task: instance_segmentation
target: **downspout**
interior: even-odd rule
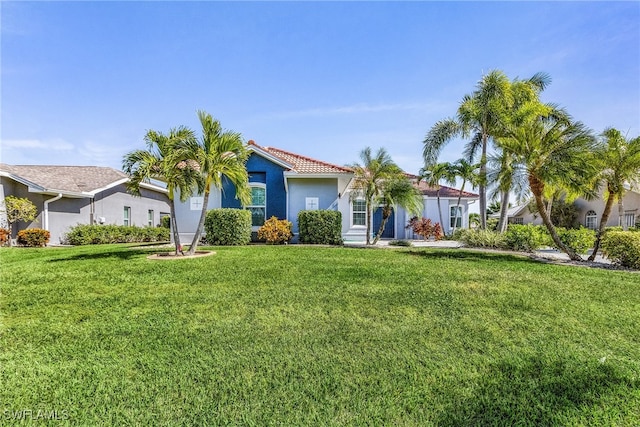
[[[49,231],[49,215],[48,207],[49,203],[56,201],[62,198],[63,197],[61,193],[58,194],[58,195],[50,199],[44,201],[44,211],[43,226],[45,230]]]

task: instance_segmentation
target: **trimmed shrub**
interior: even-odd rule
[[[0,246],[1,246],[5,245],[8,241],[10,233],[8,229],[2,228],[0,228]]]
[[[529,224],[527,225],[509,224],[507,230],[504,234],[504,247],[511,250],[517,251],[532,252],[544,245],[548,242],[548,234],[545,228]]]
[[[408,240],[398,239],[400,240],[393,240],[389,241],[388,245],[393,246],[398,246],[409,247],[413,246],[412,242]]]
[[[205,220],[205,230],[207,243],[213,245],[231,246],[236,245],[247,245],[251,240],[251,214],[250,210],[226,208],[213,209],[208,211]]]
[[[622,266],[635,269],[640,269],[640,233],[635,232],[613,231],[608,231],[603,237],[601,244],[603,254],[613,262]]]
[[[171,218],[170,216],[166,215],[161,218],[160,226],[168,229],[170,228]]]
[[[460,235],[459,240],[467,246],[472,247],[492,248],[497,249],[505,247],[505,242],[504,235],[495,231],[489,230],[480,230],[482,229],[474,230],[466,229]]]
[[[47,245],[50,239],[50,232],[46,230],[38,228],[32,228],[19,231],[17,235],[17,240],[18,244],[23,245],[29,247],[43,247]]]
[[[78,224],[70,229],[66,234],[64,239],[65,243],[73,245],[107,244],[114,243],[153,242],[170,241],[170,233],[168,229],[160,227],[145,227],[110,225],[88,225]]]
[[[306,210],[298,212],[299,243],[316,244],[340,245],[343,243],[342,236],[342,217],[341,212],[330,210]]]
[[[277,217],[273,216],[265,222],[264,225],[259,228],[257,235],[258,239],[265,240],[267,244],[281,244],[288,243],[293,236],[292,229],[292,223],[287,220],[279,220]]]
[[[558,236],[563,243],[575,251],[580,254],[586,253],[588,249],[592,248],[595,242],[595,231],[582,227],[578,229],[571,229],[557,228]]]

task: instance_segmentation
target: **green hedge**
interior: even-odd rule
[[[342,231],[342,219],[341,212],[330,210],[305,210],[298,213],[299,242],[309,244],[318,244],[341,245],[343,242],[341,233]]]
[[[505,248],[516,251],[533,252],[542,246],[548,244],[549,236],[547,229],[543,226],[538,226],[529,224],[525,225],[509,224],[504,236],[504,241],[503,243]]]
[[[86,225],[78,224],[70,229],[70,231],[65,235],[64,242],[71,245],[107,244],[116,243],[151,242],[170,241],[170,233],[169,229],[162,227],[145,227],[110,225]]]
[[[607,231],[602,238],[601,246],[603,254],[613,262],[622,266],[635,269],[640,269],[640,233],[636,232],[612,231]]]
[[[213,209],[208,211],[205,220],[205,224],[206,240],[208,244],[215,245],[229,246],[236,245],[245,245],[249,243],[251,239],[251,211],[242,209],[218,208],[220,209]]]
[[[595,243],[596,236],[594,230],[589,229],[582,227],[578,229],[567,229],[560,227],[556,228],[559,237],[562,243],[573,249],[575,251],[580,254],[586,253],[588,249],[592,248]]]
[[[467,246],[472,247],[490,248],[499,249],[505,247],[505,235],[497,232],[498,231],[477,229],[478,230],[465,229],[461,229],[455,233],[454,237],[463,243]]]

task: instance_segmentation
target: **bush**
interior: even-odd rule
[[[160,226],[168,229],[170,228],[171,218],[170,216],[166,215],[162,217],[161,218]]]
[[[293,236],[292,229],[292,223],[287,220],[279,220],[277,217],[273,216],[265,222],[264,225],[259,228],[257,235],[258,239],[264,240],[269,244],[279,244],[288,243]]]
[[[575,251],[580,254],[586,253],[588,249],[592,248],[595,242],[595,232],[596,231],[582,227],[578,229],[571,229],[557,228],[558,235],[562,243],[571,248]]]
[[[148,242],[157,242],[170,240],[170,233],[168,229],[160,227],[142,227],[130,226],[108,225],[87,225],[79,224],[71,228],[71,229],[65,236],[64,240],[66,244],[77,245],[104,244],[117,243]]]
[[[444,236],[440,223],[432,223],[431,219],[414,217],[410,219],[406,228],[410,228],[416,234],[420,236],[425,240],[433,237],[435,241],[442,239]]]
[[[0,228],[0,246],[1,246],[5,245],[8,241],[10,234],[9,230],[4,228]]]
[[[460,235],[459,240],[467,246],[472,247],[492,248],[497,249],[505,247],[505,242],[504,235],[492,230],[474,230],[466,229]]]
[[[215,245],[231,246],[236,245],[247,245],[251,240],[251,214],[250,210],[226,208],[216,208],[208,211],[205,220],[205,226],[206,240],[208,244]]]
[[[640,233],[634,232],[633,233],[621,231],[608,231],[602,239],[601,246],[603,254],[613,262],[622,266],[635,269],[640,269]]]
[[[390,241],[389,241],[388,245],[393,246],[399,246],[408,247],[413,246],[412,242],[408,240],[392,240]]]
[[[341,212],[330,210],[305,210],[299,212],[298,216],[299,238],[300,243],[315,244],[341,245],[343,243],[342,236],[342,217]]]
[[[511,250],[517,251],[532,252],[544,245],[548,242],[548,233],[544,227],[529,224],[527,225],[509,224],[507,230],[504,234],[504,247]]]
[[[46,230],[37,228],[32,228],[19,231],[17,235],[17,240],[18,244],[23,245],[29,247],[43,247],[47,245],[50,239],[50,232]]]

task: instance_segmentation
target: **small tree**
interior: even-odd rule
[[[12,244],[11,236],[13,235],[13,225],[20,221],[33,221],[37,215],[37,208],[28,198],[19,198],[12,196],[7,196],[4,201],[6,217],[9,231],[9,246],[13,245]]]

